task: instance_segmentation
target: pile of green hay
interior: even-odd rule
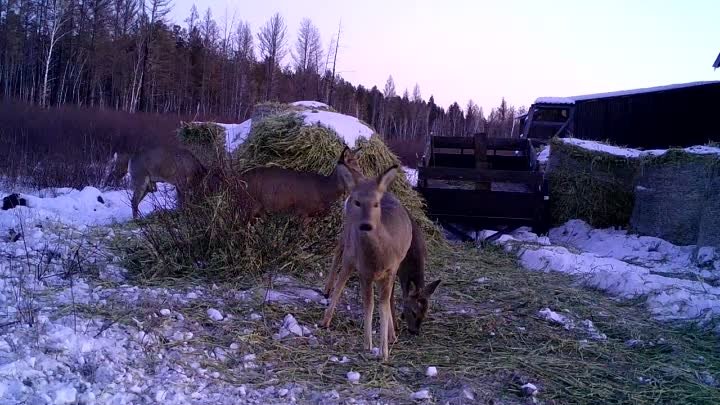
[[[341,226],[343,198],[338,200],[328,216],[314,219],[307,228],[302,227],[300,220],[292,216],[276,215],[266,216],[251,227],[246,227],[242,207],[237,196],[241,194],[240,173],[255,167],[275,166],[302,171],[311,171],[326,175],[331,173],[345,145],[332,129],[319,126],[304,126],[301,118],[291,112],[271,115],[255,123],[246,141],[235,151],[229,168],[222,172],[224,188],[199,206],[190,206],[181,211],[159,212],[141,223],[140,238],[128,247],[127,263],[143,281],[161,278],[194,277],[255,282],[258,276],[278,270],[302,273],[327,272]],[[391,188],[425,232],[430,249],[446,247],[441,231],[425,216],[423,199],[409,184],[404,175],[398,175]],[[370,139],[358,141],[361,150],[357,155],[360,166],[366,176],[374,176],[400,161],[382,141],[379,135],[373,135]]]
[[[221,126],[211,122],[183,122],[178,130],[177,135],[182,145],[188,149],[204,164],[209,167],[215,166],[220,162],[225,161],[225,148],[226,138],[225,129]]]
[[[561,224],[571,219],[581,219],[596,227],[625,226],[629,223],[634,205],[634,189],[640,163],[639,159],[622,157],[602,152],[590,151],[581,147],[567,143],[556,138],[551,141],[551,152],[547,170],[550,189],[550,205],[551,217],[554,224]]]
[[[276,166],[294,170],[316,172],[327,176],[332,172],[345,145],[334,130],[318,125],[304,126],[302,118],[291,112],[286,112],[263,120],[253,127],[250,135],[234,156],[234,169],[241,172],[255,167]],[[356,156],[364,175],[368,177],[379,175],[392,165],[401,165],[399,158],[386,146],[379,135],[375,134],[369,139],[360,138],[354,148],[360,148]],[[412,187],[403,173],[399,173],[390,189],[399,199],[425,231],[429,241],[435,244],[443,244],[444,240],[439,230],[425,215],[425,204],[423,199]],[[339,223],[332,226],[339,228]]]

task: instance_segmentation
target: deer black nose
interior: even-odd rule
[[[361,225],[360,223],[359,229],[362,231],[371,231],[373,228],[371,224],[367,223],[362,223]]]

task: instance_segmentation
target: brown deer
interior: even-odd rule
[[[134,154],[122,153],[117,154],[114,170],[111,174],[116,180],[120,180],[129,171],[131,186],[133,193],[131,201],[133,218],[139,218],[139,205],[148,192],[153,192],[157,190],[155,183],[159,181],[169,183],[175,186],[177,192],[179,206],[183,205],[190,199],[197,199],[200,189],[209,172],[196,157],[188,150],[180,147],[170,146],[161,146],[143,150]],[[215,183],[205,185],[217,186]]]
[[[437,280],[425,287],[424,272],[425,264],[427,257],[427,249],[424,234],[415,221],[410,216],[412,224],[412,238],[410,247],[398,270],[397,276],[400,281],[403,307],[401,318],[406,321],[408,332],[414,335],[418,335],[422,323],[427,316],[429,309],[429,299],[442,280]],[[337,276],[343,251],[342,235],[336,247],[332,264],[326,283],[324,291],[326,298],[331,294]],[[391,297],[392,320],[394,326],[396,320],[394,302],[394,293]]]
[[[337,199],[350,190],[351,185],[362,176],[362,172],[353,153],[349,148],[345,147],[333,171],[328,177],[317,173],[296,171],[277,167],[262,167],[249,170],[240,176],[241,181],[244,185],[241,198],[248,215],[248,220],[252,221],[263,214],[284,213],[292,213],[301,217],[305,226],[313,218],[327,213]]]
[[[325,312],[321,325],[328,327],[346,282],[354,271],[358,272],[363,299],[364,317],[364,348],[369,351],[372,347],[373,283],[377,284],[379,291],[380,343],[383,362],[388,360],[389,352],[389,341],[396,341],[391,301],[393,292],[394,281],[399,267],[407,253],[412,239],[412,223],[406,210],[395,196],[387,190],[397,173],[398,165],[391,167],[375,179],[361,179],[353,188],[345,210],[342,237],[342,265],[332,292],[331,302]]]
[[[440,279],[434,281],[430,284],[426,286],[424,276],[425,263],[427,258],[427,250],[426,243],[423,231],[419,227],[416,221],[411,218],[412,226],[412,239],[410,247],[407,254],[403,260],[398,271],[398,275],[402,291],[402,295],[403,309],[400,317],[406,322],[408,331],[411,335],[419,335],[421,324],[427,316],[429,309],[429,298],[434,292],[441,281]],[[393,320],[395,319],[393,312]]]

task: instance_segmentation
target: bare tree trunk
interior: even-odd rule
[[[337,56],[339,48],[340,39],[341,31],[341,21],[339,25],[337,37],[335,45],[335,49],[333,59],[333,65],[332,74],[329,92],[327,104],[331,106],[332,104],[332,99],[334,90],[335,80],[336,68]]]

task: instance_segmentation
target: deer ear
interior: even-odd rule
[[[434,292],[442,280],[438,279],[425,287],[422,294],[425,297],[430,297]]]
[[[346,154],[350,152],[350,148],[347,146],[346,145],[340,155],[340,157],[338,161],[338,163],[345,163],[346,158]]]
[[[338,163],[335,170],[343,186],[347,192],[351,191],[355,186],[356,183],[353,175],[346,165],[343,163]]]
[[[389,168],[380,176],[379,176],[377,181],[378,185],[378,191],[383,192],[387,190],[389,186],[395,178],[397,173],[398,167],[397,165],[394,165]]]

